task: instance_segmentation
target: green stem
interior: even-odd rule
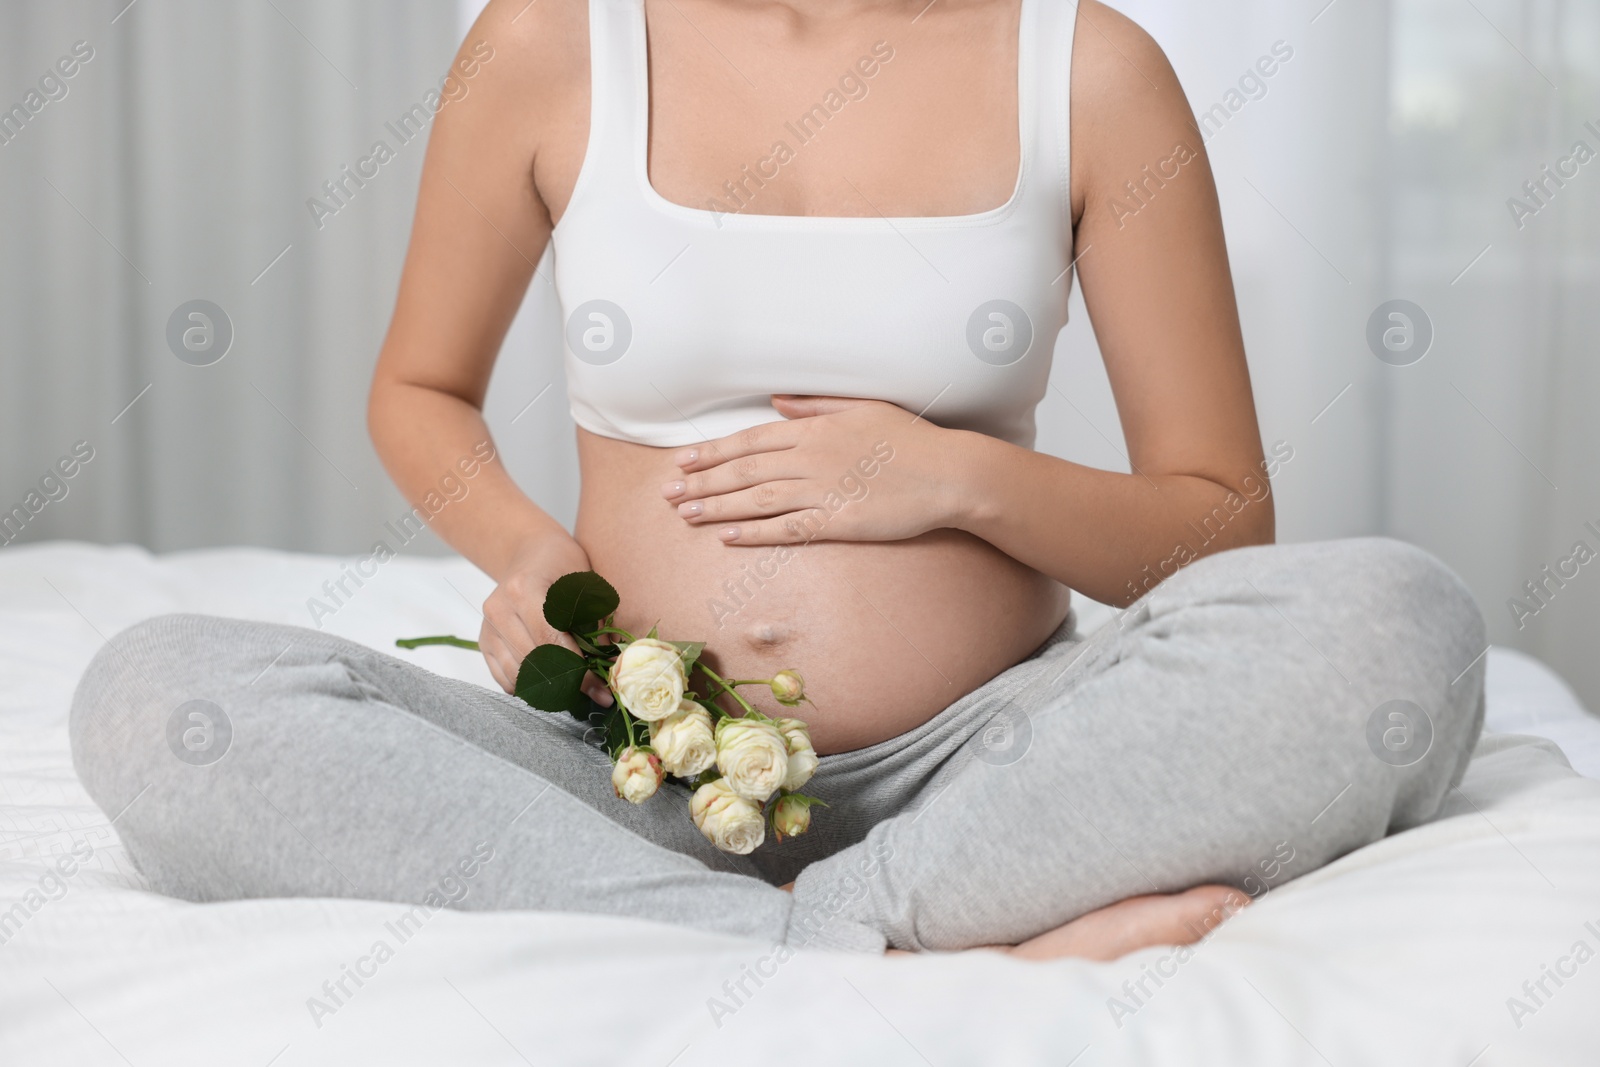
[[[630,643],[636,639],[628,631],[612,627],[602,627],[594,631],[590,632],[589,636],[594,637],[608,633],[621,635]]]
[[[746,714],[759,715],[751,704],[746,701],[732,686],[740,683],[729,683],[701,661],[697,661],[695,666],[702,671],[715,683],[721,686],[723,691],[732,696],[745,710]],[[707,699],[713,699],[718,694],[711,694]]]
[[[396,645],[403,648],[412,649],[427,645],[445,645],[467,649],[480,652],[479,642],[464,639],[449,635],[440,635],[405,639],[397,639]]]

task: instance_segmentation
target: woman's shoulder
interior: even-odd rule
[[[457,56],[487,49],[493,52],[499,84],[503,90],[538,90],[561,91],[586,80],[589,63],[588,34],[588,0],[489,0],[463,41]]]
[[[1075,102],[1083,102],[1099,110],[1123,108],[1145,101],[1183,102],[1183,94],[1167,56],[1155,39],[1133,19],[1097,0],[1080,0],[1071,61],[1073,65],[1072,94]]]
[[[1150,152],[1170,152],[1178,142],[1192,141],[1195,152],[1201,149],[1191,110],[1177,77],[1163,49],[1145,29],[1122,13],[1096,0],[1080,0],[1072,54],[1071,95],[1074,185],[1081,192],[1102,180],[1117,184],[1133,175],[1120,174],[1131,162],[1135,174]]]
[[[453,67],[458,72],[475,71],[460,106],[447,108],[434,138],[439,158],[471,164],[476,171],[506,175],[509,181],[534,173],[541,197],[548,200],[544,186],[574,168],[567,157],[580,156],[587,126],[590,69],[589,56],[588,0],[490,0],[462,41]]]

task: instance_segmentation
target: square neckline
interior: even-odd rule
[[[975,227],[997,224],[1015,212],[1023,200],[1035,147],[1031,133],[1036,124],[1029,22],[1035,0],[1018,0],[1016,93],[1019,154],[1016,179],[1010,197],[1000,205],[978,212],[954,215],[892,216],[879,213],[859,216],[773,214],[711,211],[670,201],[655,188],[648,174],[651,88],[648,21],[645,0],[635,0],[633,70],[635,84],[633,150],[634,177],[647,204],[663,214],[719,229],[726,227],[761,229],[856,229],[888,226],[924,229]]]

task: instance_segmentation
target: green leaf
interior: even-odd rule
[[[566,574],[552,583],[547,592],[543,608],[546,621],[556,630],[564,632],[579,632],[595,629],[601,620],[617,609],[620,599],[615,589],[603,578],[592,570]]]
[[[549,712],[568,712],[576,717],[588,713],[588,699],[581,689],[581,682],[588,668],[584,658],[560,645],[544,644],[536,647],[524,658],[519,670],[515,690],[517,696],[536,709]]]
[[[603,745],[614,762],[628,745],[628,733],[624,720],[626,712],[618,701],[609,708],[602,709],[603,721],[601,728],[603,735]]]
[[[705,642],[668,641],[668,643],[678,648],[682,657],[684,673],[686,677],[691,673],[698,659],[705,647]]]
[[[688,787],[692,790],[696,790],[705,785],[722,777],[722,773],[713,766],[691,779],[687,780]]]
[[[695,695],[690,698],[706,709],[712,720],[713,726],[722,719],[731,717],[728,712],[715,703],[714,699],[705,698]]]
[[[773,798],[774,804],[780,799],[789,799],[793,802],[801,803],[807,808],[814,806],[828,807],[829,805],[819,798],[794,792],[781,792]]]

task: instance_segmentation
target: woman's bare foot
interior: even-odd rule
[[[1134,951],[1156,945],[1189,945],[1201,940],[1249,903],[1247,895],[1228,886],[1206,885],[1175,894],[1154,894],[1130,898],[1091,912],[1015,946],[1000,947],[1001,951],[1030,961],[1074,957],[1101,961],[1112,960]]]
[[[1143,948],[1158,945],[1188,945],[1197,943],[1251,902],[1248,896],[1234,888],[1221,885],[1205,885],[1174,894],[1153,894],[1130,898],[1083,915],[1063,925],[1014,946],[989,946],[993,949],[1027,960],[1047,960],[1071,957],[1102,961],[1113,960]],[[888,949],[888,955],[912,955],[904,950]],[[779,887],[793,893],[793,881]]]

